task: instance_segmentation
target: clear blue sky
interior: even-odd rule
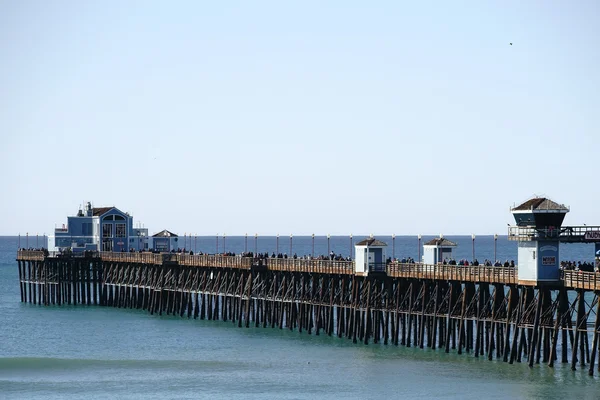
[[[290,2],[0,1],[0,169],[1,173],[0,234],[48,232],[75,212],[84,200],[99,206],[114,205],[132,214],[153,232],[166,228],[178,233],[341,234],[471,234],[506,233],[510,206],[539,193],[572,207],[566,224],[600,224],[600,208],[597,200],[600,103],[600,3],[596,1],[401,2],[307,1]]]

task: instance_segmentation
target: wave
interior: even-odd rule
[[[0,357],[0,371],[31,370],[75,369],[86,368],[142,368],[187,369],[209,369],[213,370],[236,369],[245,368],[244,364],[220,361],[204,360],[163,360],[123,359],[79,359],[63,358],[41,357]]]

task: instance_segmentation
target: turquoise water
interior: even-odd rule
[[[143,311],[81,306],[45,307],[20,303],[15,253],[17,246],[17,238],[0,238],[0,399],[52,399],[75,398],[98,399],[173,399],[196,398],[229,399],[400,398],[423,398],[470,399],[491,398],[564,399],[569,398],[600,399],[600,378],[589,378],[586,369],[573,372],[568,365],[557,364],[554,370],[540,364],[531,369],[525,363],[512,365],[453,353],[380,345],[353,344],[348,340],[268,328],[239,328],[230,322],[191,320],[170,316],[152,316]],[[569,259],[588,259],[594,251],[584,246],[568,248]],[[498,251],[510,258],[514,251],[513,244],[499,240]],[[243,238],[227,238],[233,252],[244,246]],[[412,238],[396,238],[398,248],[412,248]],[[470,253],[470,237],[464,240]],[[340,238],[340,249],[347,239]]]

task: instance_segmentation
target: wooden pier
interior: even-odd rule
[[[529,365],[544,363],[552,367],[555,361],[570,363],[572,368],[587,368],[591,376],[596,368],[600,328],[600,273],[564,271],[560,282],[553,285],[528,286],[520,282],[516,268],[389,263],[384,271],[356,274],[353,261],[339,261],[271,258],[263,259],[235,256],[138,253],[86,253],[66,255],[51,254],[38,251],[19,251],[17,255],[20,283],[21,301],[42,305],[97,305],[111,307],[144,309],[151,313],[178,315],[182,317],[229,321],[241,327],[258,326],[304,331],[308,334],[338,336],[357,342],[438,348],[447,353],[451,350],[510,363],[527,361]]]

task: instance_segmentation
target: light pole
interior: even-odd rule
[[[392,260],[395,260],[395,236],[396,238],[395,234],[392,234]]]
[[[276,238],[276,254],[278,257],[279,253],[279,233],[277,233]]]
[[[353,254],[352,255],[353,251],[353,236],[354,235],[350,234],[350,258],[352,258]]]
[[[255,233],[255,252],[254,256],[256,257],[257,253],[257,241],[258,235],[259,234]]]
[[[291,257],[293,253],[292,254],[293,246],[293,242],[292,244],[293,236],[294,235],[290,234],[290,249],[289,256]]]
[[[421,234],[418,234],[418,256],[417,263],[420,263],[421,261],[421,241],[422,237]]]
[[[476,235],[472,234],[472,264],[475,260],[475,236]]]
[[[443,258],[442,260],[443,254],[443,249],[440,247],[438,250],[438,263],[443,263]],[[441,244],[443,244],[443,234],[440,234]]]
[[[194,253],[197,253],[197,234],[196,232],[194,239]]]
[[[223,235],[223,254],[227,253],[226,252],[226,246],[225,248],[226,242],[226,236],[224,232]]]
[[[216,250],[215,254],[216,256],[219,252],[219,235],[217,232],[216,237]]]
[[[245,233],[245,243],[244,252],[247,253],[247,247],[248,235],[249,234]]]
[[[494,263],[496,263],[497,259],[497,244],[498,234],[495,234],[494,237]]]
[[[327,234],[327,253],[329,257],[330,255],[330,234]]]
[[[28,242],[28,232],[26,232],[26,248],[29,249]]]
[[[39,234],[36,233],[36,248],[39,249],[38,236]]]
[[[315,235],[313,232],[312,237],[312,255],[311,253],[312,258],[315,258]]]

